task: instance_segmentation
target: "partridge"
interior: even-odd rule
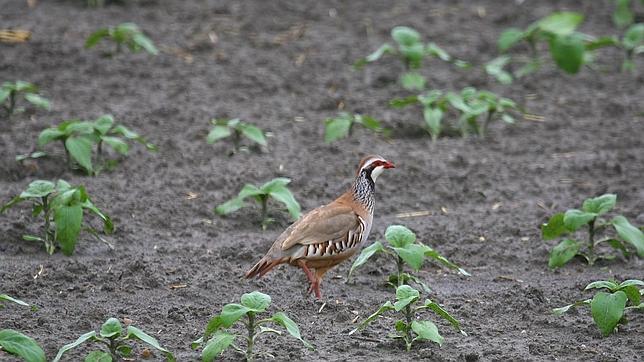
[[[352,256],[360,249],[367,239],[371,229],[373,220],[375,182],[377,178],[385,169],[394,168],[393,164],[382,157],[373,155],[362,159],[357,170],[355,179],[349,190],[330,203],[310,211],[286,229],[275,241],[267,253],[245,274],[246,278],[261,277],[277,265],[287,263],[302,269],[310,283],[309,293],[314,291],[316,298],[321,299],[320,285],[323,275],[333,267]]]

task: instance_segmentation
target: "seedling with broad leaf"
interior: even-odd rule
[[[467,334],[461,330],[459,321],[457,320],[438,304],[430,299],[425,299],[424,303],[418,303],[420,300],[420,292],[408,285],[400,285],[396,290],[396,301],[393,303],[389,301],[384,304],[375,312],[368,317],[355,329],[350,332],[350,335],[365,328],[369,324],[386,312],[392,311],[402,314],[401,319],[396,320],[395,325],[396,334],[392,337],[396,339],[402,339],[405,343],[407,351],[410,351],[413,343],[417,341],[431,341],[436,343],[442,345],[444,339],[440,334],[436,325],[431,320],[418,320],[417,315],[424,310],[431,310],[447,321],[458,331],[465,335]]]
[[[644,258],[644,234],[641,230],[634,226],[622,215],[617,215],[610,219],[605,219],[605,214],[612,210],[615,206],[617,198],[615,194],[605,194],[598,197],[588,199],[583,202],[581,210],[573,209],[554,214],[541,228],[543,240],[552,240],[567,235],[572,235],[564,239],[550,251],[549,268],[557,268],[563,266],[576,256],[583,256],[591,266],[597,259],[614,259],[615,255],[599,253],[597,249],[600,244],[607,244],[612,248],[621,252],[625,257],[629,257],[631,247],[635,249],[636,253],[640,258]],[[574,238],[575,233],[583,229],[587,230],[586,242]],[[614,234],[608,231],[615,230]]]
[[[389,103],[392,107],[399,108],[417,104],[423,106],[423,116],[425,123],[425,127],[434,141],[447,129],[452,128],[458,129],[463,137],[473,133],[482,137],[486,135],[489,124],[498,119],[510,124],[515,122],[515,113],[519,113],[520,109],[514,101],[485,90],[478,90],[472,87],[466,87],[460,93],[452,92],[445,92],[438,90],[432,90],[419,95],[398,99],[394,99]],[[446,124],[444,120],[448,115],[450,111],[459,117],[455,125]]]
[[[140,341],[152,347],[162,353],[167,361],[174,362],[175,359],[172,353],[160,345],[156,339],[138,328],[130,325],[125,330],[119,320],[115,318],[110,318],[102,325],[98,335],[95,331],[91,331],[80,336],[77,340],[62,347],[58,352],[53,362],[58,362],[66,352],[86,342],[94,342],[93,345],[102,347],[92,351],[85,356],[85,361],[95,361],[108,362],[126,360],[133,360],[132,355],[133,348],[129,342],[132,341]]]
[[[499,50],[504,53],[522,43],[527,45],[530,52],[528,59],[522,61],[520,57],[512,57],[511,60],[518,60],[523,65],[513,74],[517,77],[522,77],[539,69],[543,63],[539,53],[539,45],[543,43],[547,44],[552,58],[559,68],[570,74],[577,74],[582,66],[592,61],[592,51],[586,47],[588,43],[594,41],[594,37],[576,31],[577,27],[581,24],[584,18],[580,13],[563,11],[565,12],[555,12],[533,23],[525,29],[511,28],[505,30],[498,39]],[[508,58],[494,60],[497,66],[485,69],[498,79],[500,73],[504,83],[512,82],[508,72],[504,73],[499,72],[498,64],[504,65],[510,62]],[[490,69],[496,71],[491,73]]]
[[[227,215],[236,211],[245,206],[246,199],[251,198],[261,205],[262,226],[265,227],[274,220],[268,217],[268,203],[269,199],[273,199],[285,205],[293,220],[299,219],[301,213],[301,209],[299,203],[295,199],[293,195],[286,185],[292,181],[287,178],[275,178],[259,187],[249,184],[245,185],[236,197],[216,207],[215,212],[220,215]]]
[[[40,236],[30,235],[24,235],[23,238],[28,241],[37,241],[43,243],[47,252],[52,255],[57,247],[66,255],[70,256],[74,252],[81,230],[88,232],[109,245],[103,238],[98,235],[98,231],[91,226],[83,226],[83,218],[86,211],[93,213],[103,221],[103,232],[108,234],[113,232],[114,227],[110,218],[94,205],[86,191],[84,186],[72,186],[64,180],[60,180],[56,183],[44,180],[36,180],[29,184],[28,188],[0,208],[0,213],[4,213],[8,209],[21,202],[30,202],[32,206],[32,217],[41,216],[44,223],[43,231]]]
[[[331,143],[340,139],[351,136],[355,124],[359,124],[372,131],[378,133],[386,133],[387,130],[384,129],[379,121],[367,115],[353,114],[354,115],[344,112],[340,112],[336,117],[325,119],[325,134],[324,138],[326,143]]]
[[[252,361],[256,355],[264,355],[275,358],[268,353],[263,352],[257,353],[255,347],[257,340],[261,335],[270,333],[282,336],[283,332],[269,327],[271,325],[283,327],[293,337],[299,340],[308,348],[313,349],[312,345],[301,337],[300,331],[296,323],[283,312],[278,312],[267,318],[259,319],[258,314],[264,313],[271,303],[271,297],[258,291],[244,294],[241,298],[241,304],[234,303],[225,305],[220,314],[210,319],[203,336],[192,343],[192,348],[196,349],[203,345],[202,356],[202,361],[207,362],[212,361],[221,355],[230,347],[243,356],[246,361]],[[246,346],[239,346],[234,343],[237,338],[242,339],[244,334],[231,331],[235,325],[244,325]]]
[[[40,94],[37,86],[31,83],[23,81],[18,81],[14,82],[4,82],[0,87],[0,103],[5,109],[10,117],[17,109],[16,106],[19,96],[23,98],[28,102],[37,107],[49,110],[50,108],[50,102]]]
[[[45,354],[41,347],[31,338],[18,331],[10,329],[0,330],[0,352],[4,352],[19,357],[28,362],[45,362],[46,358]],[[22,306],[29,306],[29,304],[5,294],[0,294],[0,302],[4,301],[12,302]],[[0,309],[4,306],[0,303]]]
[[[415,234],[407,228],[401,225],[393,225],[388,227],[385,233],[386,245],[378,241],[363,249],[352,265],[347,277],[347,281],[349,280],[353,271],[366,263],[370,258],[376,254],[384,254],[392,259],[396,265],[396,273],[388,277],[388,283],[394,287],[398,287],[404,284],[411,282],[419,284],[428,293],[430,289],[422,280],[414,275],[405,271],[405,265],[410,266],[416,272],[420,270],[425,260],[428,259],[433,260],[448,268],[456,270],[462,275],[469,276],[470,274],[446,258],[430,247],[418,241]]]
[[[589,43],[587,47],[594,50],[599,48],[612,46],[622,50],[624,53],[624,59],[622,65],[622,71],[635,71],[635,65],[634,56],[644,53],[644,23],[636,23],[627,28],[622,38],[614,36],[612,37],[603,37]]]
[[[374,62],[380,59],[383,55],[388,54],[397,55],[404,65],[406,71],[400,78],[400,82],[403,87],[408,90],[423,90],[425,87],[426,79],[417,71],[421,68],[423,60],[427,58],[438,58],[444,61],[452,63],[459,67],[464,68],[469,67],[468,63],[454,58],[436,44],[432,42],[425,44],[421,41],[421,36],[415,29],[404,26],[396,26],[391,31],[391,36],[395,44],[386,43],[382,45],[374,52],[363,59],[356,62],[355,65],[358,69],[368,63]]]
[[[562,315],[572,308],[590,306],[592,318],[598,328],[601,332],[603,336],[607,336],[616,331],[618,324],[624,324],[626,320],[624,313],[630,309],[644,310],[644,303],[642,302],[644,293],[644,282],[640,280],[631,279],[618,284],[616,281],[598,281],[588,284],[584,290],[587,291],[591,289],[600,289],[608,290],[608,292],[604,291],[597,292],[592,299],[581,300],[569,305],[562,307],[553,309],[554,315]]]
[[[616,26],[620,28],[624,28],[634,23],[635,18],[635,14],[633,10],[633,0],[614,0],[615,4],[615,9],[612,16],[613,22]],[[640,0],[640,2],[644,7],[644,0]]]
[[[68,164],[72,165],[72,161],[76,163],[90,175],[95,175],[105,167],[112,168],[117,164],[118,160],[106,160],[104,157],[106,145],[122,156],[128,155],[130,145],[126,142],[130,140],[143,144],[149,151],[157,151],[156,146],[148,142],[139,134],[120,124],[116,124],[111,115],[104,115],[93,121],[67,120],[56,126],[43,130],[38,137],[38,146],[42,147],[58,140],[64,145]],[[94,149],[96,149],[96,154],[94,157]]]
[[[243,122],[238,119],[224,120],[211,119],[211,122],[213,126],[207,137],[207,141],[210,145],[221,140],[232,136],[233,146],[233,153],[237,152],[240,148],[242,136],[255,143],[261,146],[267,146],[267,142],[263,131],[256,126],[249,123]]]
[[[137,53],[143,50],[153,55],[157,55],[159,53],[153,42],[146,36],[143,33],[135,23],[123,23],[114,27],[100,28],[89,36],[85,43],[85,48],[92,48],[98,44],[101,40],[108,40],[114,43],[114,53],[118,54],[122,52],[123,48],[126,47],[133,53]]]

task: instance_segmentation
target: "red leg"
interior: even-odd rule
[[[321,297],[321,294],[319,288],[319,283],[318,279],[311,271],[306,264],[306,261],[302,260],[298,260],[298,265],[302,268],[306,275],[310,283],[310,286],[308,292],[309,294],[313,291],[318,299],[322,298]]]

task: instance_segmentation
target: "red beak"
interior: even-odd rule
[[[386,163],[382,166],[386,169],[393,168],[395,168],[395,166],[392,162],[388,161],[386,161]]]

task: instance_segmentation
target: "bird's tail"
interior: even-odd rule
[[[284,263],[284,259],[273,259],[270,255],[266,255],[249,270],[246,272],[245,277],[248,278],[257,277],[261,277],[264,275],[277,265]]]

